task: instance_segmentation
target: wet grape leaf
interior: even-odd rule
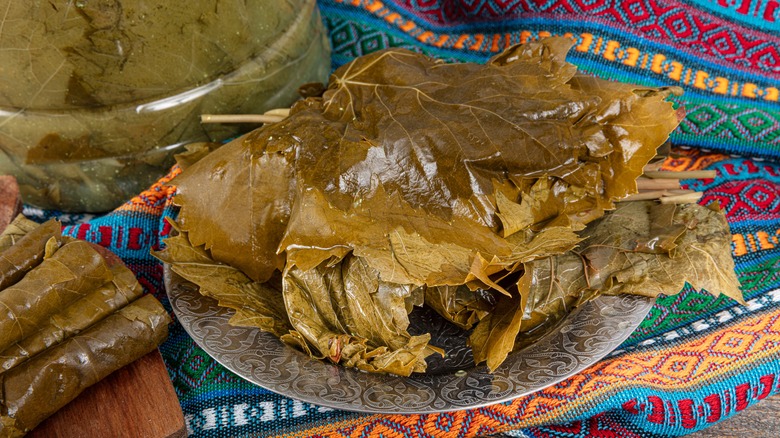
[[[5,350],[15,343],[36,332],[40,326],[61,309],[82,298],[92,290],[113,279],[113,275],[102,256],[87,241],[71,240],[59,247],[49,258],[45,259],[16,283],[0,291],[0,307],[2,314],[0,321],[0,351]]]
[[[0,353],[0,374],[16,366],[37,354],[92,326],[119,309],[143,295],[143,289],[136,279],[135,274],[123,264],[118,263],[109,267],[113,276],[112,280],[88,292],[81,298],[50,317],[47,323],[41,325],[36,332],[32,333]]]
[[[677,294],[688,281],[694,288],[704,289],[715,295],[723,294],[739,302],[744,303],[731,254],[731,235],[723,213],[716,209],[693,204],[678,206],[661,204],[653,201],[620,203],[616,210],[589,225],[582,233],[584,239],[577,250],[527,263],[525,276],[527,280],[520,292],[528,296],[524,317],[525,330],[564,316],[574,307],[601,294],[630,294],[652,297]]]
[[[237,311],[228,322],[234,325],[256,327],[279,336],[287,334],[292,328],[287,317],[287,313],[283,305],[280,287],[275,288],[271,282],[261,283],[253,281],[245,274],[233,266],[214,261],[211,255],[203,247],[193,246],[187,234],[177,230],[177,234],[165,239],[165,248],[161,251],[153,253],[159,259],[170,264],[172,271],[198,286],[201,294],[216,299],[220,305]],[[174,223],[174,229],[178,228]]]
[[[578,306],[603,294],[628,294],[652,297],[677,294],[688,281],[694,288],[705,289],[716,295],[723,294],[744,304],[731,255],[731,236],[724,215],[717,209],[694,204],[678,206],[646,201],[623,203],[600,219],[589,224],[580,235],[584,239],[577,248],[558,255],[533,260],[523,263],[523,274],[515,284],[517,290],[509,296],[500,296],[494,310],[480,321],[469,339],[477,363],[484,361],[492,371],[506,356],[518,346],[515,342],[517,335],[553,326]]]
[[[237,310],[228,322],[234,325],[257,327],[278,336],[284,341],[312,355],[370,371],[408,375],[413,371],[425,371],[425,357],[436,351],[427,346],[429,335],[411,336],[405,331],[409,324],[405,301],[412,293],[412,288],[392,283],[384,283],[379,280],[378,274],[366,265],[362,258],[350,257],[333,266],[323,266],[307,271],[302,271],[295,267],[276,285],[276,279],[263,283],[255,282],[234,267],[214,261],[204,248],[193,246],[186,233],[180,231],[165,240],[165,249],[153,255],[170,264],[172,271],[198,286],[201,294],[218,300],[219,305]]]
[[[673,295],[682,289],[686,282],[697,289],[704,289],[716,296],[722,294],[744,304],[731,253],[732,236],[724,215],[717,207],[705,207],[695,204],[682,205],[674,209],[650,202],[631,202],[621,206],[612,214],[602,219],[598,227],[591,228],[592,233],[585,233],[590,245],[581,254],[590,261],[588,275],[592,287],[610,294],[631,294],[655,297],[660,294]],[[643,230],[636,230],[643,217],[655,218],[670,224],[671,233],[653,224]],[[660,252],[663,245],[656,245],[657,242],[666,242],[675,235],[674,245],[666,244],[669,249],[665,252]],[[654,214],[662,210],[662,215]]]
[[[334,362],[374,372],[385,372],[407,376],[414,372],[423,372],[426,368],[425,358],[431,354],[441,352],[428,346],[429,334],[411,336],[407,331],[409,321],[405,303],[414,290],[409,286],[381,281],[377,271],[370,267],[361,257],[347,256],[338,265],[324,265],[305,271],[293,266],[284,277],[284,297],[292,325],[306,339],[312,350],[319,351],[319,356],[328,358]]]
[[[0,375],[3,391],[0,398],[0,437],[19,437],[24,435],[45,419],[74,399],[85,390],[117,370],[153,351],[167,338],[170,318],[164,307],[151,295],[146,295],[131,302],[77,334],[37,354],[28,360]]]
[[[485,362],[491,372],[497,368],[514,348],[515,340],[521,329],[523,321],[523,312],[525,297],[515,290],[509,295],[500,295],[493,311],[480,320],[469,337],[468,344],[472,349],[475,363],[479,364]]]

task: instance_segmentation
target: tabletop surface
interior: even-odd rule
[[[777,414],[780,410],[780,395],[776,395],[764,400],[760,403],[750,407],[738,415],[694,434],[688,436],[692,438],[718,438],[741,437],[749,436],[759,438],[767,438],[780,436],[780,418]]]

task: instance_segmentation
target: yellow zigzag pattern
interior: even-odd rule
[[[780,89],[774,86],[762,87],[756,84],[712,75],[706,71],[687,67],[681,62],[660,53],[643,52],[636,47],[622,46],[619,41],[607,39],[590,33],[573,34],[565,32],[564,36],[574,39],[579,43],[574,48],[579,52],[600,55],[603,59],[628,66],[650,71],[684,85],[720,95],[725,95],[776,102],[780,99]],[[423,43],[438,48],[448,48],[488,53],[497,53],[511,45],[554,35],[550,32],[519,31],[488,34],[475,34],[465,33],[457,34],[437,33],[426,30],[412,20],[408,20],[388,8],[380,0],[334,0],[340,3],[362,8]]]

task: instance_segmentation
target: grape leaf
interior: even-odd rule
[[[585,233],[589,245],[581,254],[589,261],[588,276],[592,287],[605,293],[642,295],[654,297],[660,294],[673,295],[680,291],[688,281],[696,289],[704,289],[715,295],[723,294],[744,304],[731,253],[731,236],[725,217],[716,206],[706,207],[695,204],[682,205],[676,208],[650,202],[633,202],[623,204],[613,213],[600,220],[599,224]],[[670,224],[671,231],[651,224],[643,218],[650,218]],[[667,242],[665,251],[656,242]],[[667,244],[676,235],[673,245]],[[639,230],[637,224],[642,224],[643,229]]]
[[[293,328],[288,319],[286,310],[282,302],[282,295],[280,286],[275,288],[271,282],[259,283],[252,280],[241,271],[232,266],[214,261],[211,256],[203,247],[193,245],[188,234],[177,230],[176,234],[165,239],[165,248],[161,251],[154,252],[153,255],[164,262],[169,263],[173,272],[198,286],[201,294],[216,299],[220,306],[235,309],[236,313],[228,321],[233,325],[257,327],[279,336],[287,335]],[[179,227],[174,222],[174,230]]]
[[[324,265],[305,271],[293,266],[284,277],[284,299],[293,325],[315,350],[333,361],[371,371],[379,371],[408,376],[412,371],[423,372],[426,367],[425,357],[438,351],[428,346],[429,334],[411,336],[406,330],[409,324],[404,300],[412,294],[411,287],[381,281],[377,271],[371,268],[361,257],[347,256],[340,263],[330,266]]]
[[[718,209],[694,204],[679,206],[660,204],[652,201],[620,203],[616,210],[589,225],[582,234],[585,239],[578,250],[545,259],[536,260],[525,265],[527,282],[520,293],[528,296],[524,317],[526,329],[530,329],[551,319],[558,319],[576,306],[601,294],[629,294],[656,297],[661,294],[676,295],[687,282],[697,289],[704,289],[715,295],[723,294],[744,304],[731,253],[731,236],[724,216]]]
[[[493,371],[517,345],[518,334],[536,332],[541,328],[553,326],[576,307],[602,294],[629,294],[655,297],[660,294],[673,295],[679,292],[688,281],[695,288],[705,289],[716,295],[721,293],[743,303],[730,249],[731,236],[723,214],[717,209],[694,204],[678,206],[647,201],[620,203],[616,210],[589,224],[581,234],[584,240],[577,249],[553,256],[533,260],[523,264],[523,274],[509,296],[500,296],[494,310],[479,322],[468,340],[477,363],[484,362]]]
[[[508,295],[500,295],[493,311],[480,320],[469,337],[468,344],[473,350],[475,364],[485,362],[491,372],[497,368],[514,348],[515,340],[521,329],[523,321],[523,309],[525,305],[525,297],[516,290]]]
[[[491,312],[495,305],[495,299],[489,291],[481,290],[473,291],[462,284],[461,286],[440,286],[425,288],[425,304],[432,308],[438,313],[457,326],[467,330]]]

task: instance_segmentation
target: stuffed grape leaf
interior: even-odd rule
[[[716,296],[722,294],[744,303],[731,256],[731,237],[724,216],[716,206],[706,207],[695,204],[678,206],[651,201],[619,203],[617,209],[588,225],[581,234],[584,239],[576,250],[525,263],[523,276],[517,283],[516,296],[500,298],[495,311],[480,321],[469,339],[477,361],[486,361],[489,368],[494,369],[515,347],[513,343],[518,334],[534,330],[543,325],[551,326],[577,306],[600,295],[632,294],[655,297],[661,294],[672,295],[680,291],[687,281],[695,288],[707,290]]]
[[[57,220],[52,219],[20,236],[18,241],[14,241],[15,234],[10,232],[5,235],[9,242],[9,247],[0,254],[0,290],[5,288],[17,282],[27,272],[37,265],[43,260],[45,247],[52,237],[59,246],[61,233],[61,225]],[[12,230],[18,226],[13,221],[11,225]],[[18,233],[26,229],[23,224]]]
[[[66,242],[16,283],[0,291],[0,307],[2,314],[0,321],[0,352],[33,333],[53,315],[63,308],[83,297],[91,291],[111,280],[113,276],[104,259],[89,243],[77,240]],[[55,241],[53,236],[48,242]]]
[[[0,437],[22,437],[49,416],[78,396],[81,392],[98,382],[113,372],[152,351],[167,338],[170,318],[162,305],[152,295],[147,295],[130,303],[78,334],[36,355],[23,363],[0,375]]]
[[[85,389],[109,374],[152,350],[165,339],[170,319],[164,307],[151,295],[142,296],[143,289],[132,271],[124,265],[118,257],[105,248],[61,235],[61,225],[54,220],[39,225],[19,215],[0,235],[0,257],[7,272],[23,271],[3,278],[16,278],[14,282],[0,290],[0,416],[0,436],[23,436],[44,419],[75,398]]]
[[[4,229],[0,235],[0,251],[4,251],[12,246],[22,238],[35,229],[41,224],[26,218],[25,216],[20,214]]]
[[[14,367],[44,350],[57,344],[89,327],[143,295],[143,289],[137,280],[134,273],[123,264],[118,263],[110,266],[113,278],[108,282],[88,292],[81,298],[50,317],[47,323],[42,325],[36,332],[31,334],[0,353],[0,374]]]

